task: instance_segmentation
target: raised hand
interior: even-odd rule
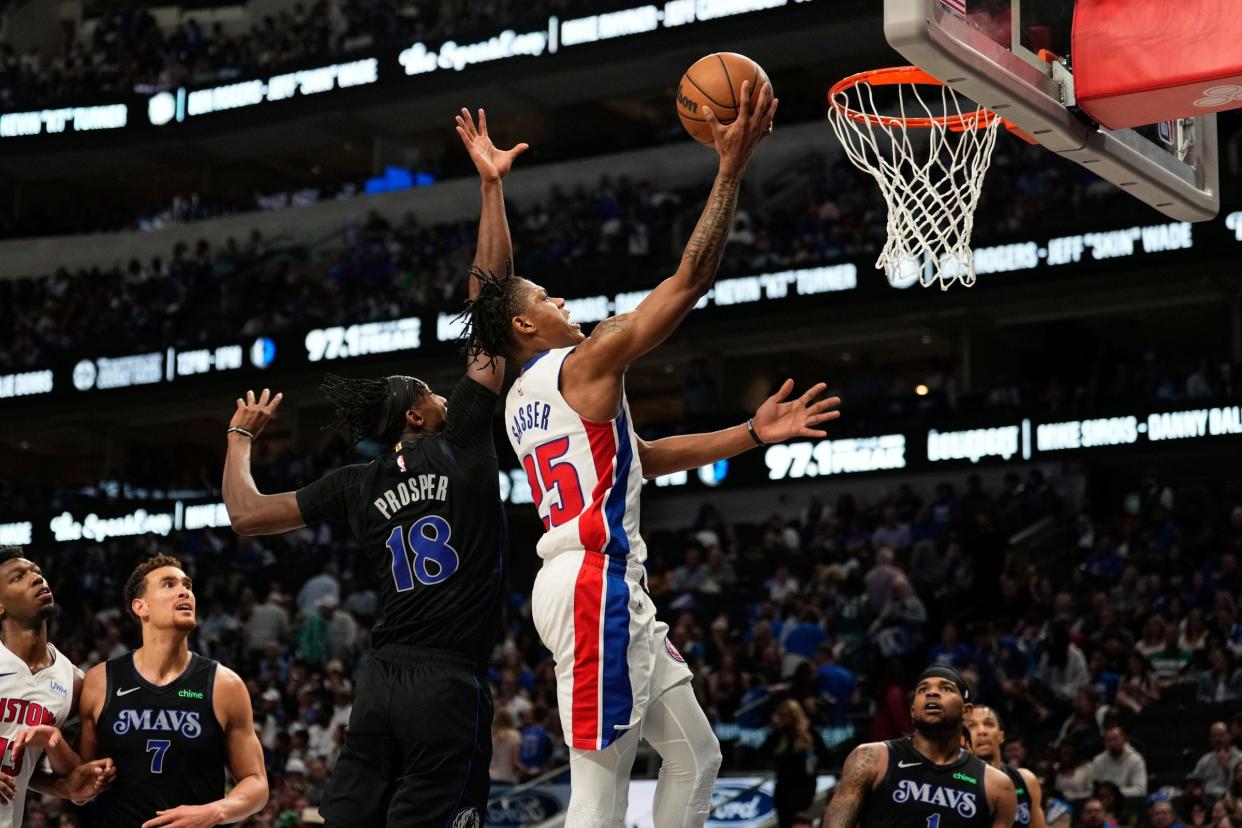
[[[721,125],[710,107],[703,107],[703,115],[712,133],[716,150],[720,156],[722,171],[739,172],[745,167],[759,142],[772,133],[774,120],[779,100],[774,97],[771,83],[764,81],[757,101],[752,101],[752,87],[749,80],[742,83],[741,100],[736,119],[728,126]]]
[[[456,130],[483,180],[488,181],[498,181],[508,173],[516,157],[526,151],[530,145],[521,142],[508,150],[501,150],[496,147],[489,136],[485,110],[481,108],[478,111],[478,124],[477,128],[469,110],[463,107],[460,115],[456,116]]]
[[[837,408],[841,402],[839,396],[815,401],[827,388],[826,384],[818,383],[793,401],[786,401],[794,388],[794,381],[788,378],[778,391],[764,402],[756,412],[752,422],[755,432],[764,443],[778,443],[798,436],[818,438],[826,436],[826,432],[811,427],[839,418],[840,412]]]
[[[245,399],[236,399],[236,410],[230,422],[230,428],[236,427],[244,429],[252,434],[257,438],[265,426],[274,416],[283,398],[283,393],[271,394],[270,390],[264,388],[257,400],[252,389],[247,391]]]

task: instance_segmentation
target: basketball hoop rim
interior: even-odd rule
[[[979,107],[973,114],[932,117],[906,117],[888,116],[863,112],[850,108],[844,91],[866,83],[872,86],[922,85],[940,87],[946,85],[919,67],[913,66],[899,66],[864,71],[844,78],[832,86],[828,93],[828,103],[833,110],[852,121],[885,127],[900,126],[910,129],[928,129],[939,126],[956,132],[989,128],[996,120],[1002,120],[1006,126],[1011,127],[996,112]]]

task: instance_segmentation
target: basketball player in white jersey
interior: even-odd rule
[[[0,828],[21,828],[28,788],[81,802],[89,800],[109,785],[116,772],[110,760],[84,764],[59,731],[76,712],[83,674],[48,641],[47,622],[56,612],[54,597],[38,566],[23,556],[21,548],[0,549]],[[40,760],[46,754],[55,775],[39,771]]]
[[[652,810],[656,828],[703,825],[709,813],[711,792],[720,761],[719,745],[688,683],[691,676],[643,588],[645,545],[639,534],[639,491],[642,479],[693,468],[796,435],[823,436],[810,427],[834,418],[836,399],[814,402],[825,387],[819,384],[794,402],[784,402],[794,386],[791,380],[747,424],[708,435],[689,435],[646,443],[635,437],[622,382],[629,364],[664,341],[712,285],[732,222],[742,176],[757,144],[770,133],[776,102],[766,82],[753,108],[747,83],[738,118],[725,128],[706,112],[720,158],[716,182],[676,273],[658,286],[634,311],[603,321],[588,339],[570,320],[563,301],[527,279],[486,279],[468,312],[468,348],[502,356],[523,369],[506,401],[506,431],[529,477],[534,500],[546,530],[537,547],[544,562],[533,588],[533,614],[538,633],[555,658],[561,721],[571,752],[571,796],[565,823],[568,828],[620,827],[626,815],[629,777],[640,738],[645,738],[663,757]]]

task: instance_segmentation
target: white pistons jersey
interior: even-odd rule
[[[11,744],[20,732],[30,727],[46,724],[62,728],[71,713],[76,667],[49,642],[48,648],[52,659],[52,664],[33,675],[26,662],[0,644],[0,771],[12,778],[16,786],[16,794],[12,804],[0,807],[0,828],[20,828],[25,810],[24,803],[30,777],[44,755],[42,750],[27,749],[18,763],[14,764]]]
[[[560,394],[561,366],[574,348],[549,350],[529,361],[506,398],[506,426],[512,447],[526,471],[534,501],[545,528],[536,551],[546,561],[565,551],[595,552],[642,565],[647,552],[639,533],[639,502],[642,479],[637,440],[631,425],[628,403],[623,393],[620,414],[610,422],[592,422],[578,415]]]

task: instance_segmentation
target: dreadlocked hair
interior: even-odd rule
[[[466,308],[454,319],[463,326],[458,340],[468,358],[472,360],[486,357],[489,365],[497,357],[510,355],[517,351],[517,343],[511,320],[520,312],[518,287],[521,281],[513,277],[501,278],[473,264],[470,269],[470,275],[477,280],[479,288],[477,296],[466,303]]]
[[[353,443],[370,438],[385,444],[396,443],[405,428],[405,412],[413,406],[422,394],[422,383],[413,377],[397,376],[375,379],[349,378],[328,374],[320,385],[320,390],[335,408],[335,418],[328,428],[344,428]]]

